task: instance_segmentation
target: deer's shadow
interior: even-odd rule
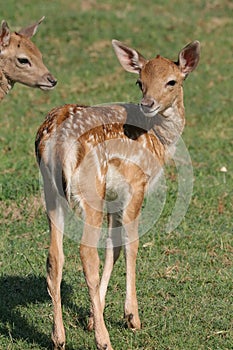
[[[27,320],[21,312],[22,307],[30,307],[31,304],[49,303],[51,300],[47,292],[45,278],[32,275],[24,277],[22,276],[2,276],[0,280],[0,334],[1,334],[9,338],[10,337],[16,340],[23,340],[30,344],[38,344],[41,349],[51,349],[50,329],[45,333],[39,332],[37,325]],[[63,293],[66,296],[63,303],[67,305],[70,309],[76,313],[83,328],[85,328],[85,321],[89,310],[80,309],[75,305],[71,303],[69,297],[72,293],[72,287],[63,281],[61,288]],[[68,346],[67,350],[74,350],[72,347]]]

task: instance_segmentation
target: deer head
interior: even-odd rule
[[[183,92],[182,85],[184,80],[196,67],[199,61],[200,51],[200,45],[199,41],[194,41],[183,48],[178,55],[178,61],[174,62],[159,55],[155,58],[148,60],[143,57],[139,52],[126,46],[119,41],[113,39],[112,43],[116,54],[123,68],[129,72],[138,74],[139,76],[137,83],[142,91],[143,97],[141,101],[141,109],[146,117],[154,117],[157,113],[166,116],[171,113],[173,106],[180,105],[180,114],[182,114],[181,110],[183,109]]]
[[[55,87],[57,81],[45,66],[42,59],[42,55],[38,48],[33,43],[30,39],[36,32],[39,25],[45,17],[42,17],[38,22],[17,32],[11,33],[6,21],[2,21],[0,32],[0,89],[2,89],[2,97],[11,89],[16,82],[32,87],[36,87],[45,90],[49,90]]]

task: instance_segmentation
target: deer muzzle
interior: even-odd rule
[[[156,101],[156,100],[151,97],[144,97],[142,98],[140,106],[141,110],[146,117],[154,117],[158,112],[160,108],[160,106]]]
[[[54,88],[56,86],[57,82],[56,78],[50,73],[46,73],[43,77],[41,83],[38,84],[38,87],[42,90],[50,90]]]

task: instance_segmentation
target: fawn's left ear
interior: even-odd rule
[[[27,37],[28,38],[30,38],[36,34],[39,24],[44,20],[45,16],[43,16],[39,21],[34,24],[20,30],[18,33],[23,35]]]
[[[139,74],[143,66],[147,61],[139,52],[133,49],[128,47],[119,41],[115,40],[112,40],[112,44],[118,59],[124,69],[129,72]]]
[[[197,67],[200,57],[200,42],[198,41],[194,41],[189,44],[182,49],[179,54],[178,59],[178,65],[181,71],[184,75],[184,77],[187,77],[189,73],[190,73]]]

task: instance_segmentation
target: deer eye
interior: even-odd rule
[[[167,86],[173,86],[177,83],[176,82],[175,80],[171,80],[167,82]]]
[[[27,65],[27,64],[31,66],[30,61],[26,58],[22,58],[18,57],[17,59],[20,64],[23,65]]]
[[[136,85],[138,85],[141,91],[142,89],[142,84],[141,80],[138,79],[136,82]]]

